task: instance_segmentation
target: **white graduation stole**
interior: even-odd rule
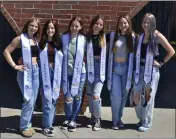
[[[32,63],[31,48],[29,40],[27,36],[27,34],[21,34],[20,36],[21,40],[22,54],[23,59],[23,63],[26,67],[26,70],[24,70],[24,77],[23,75],[24,81],[24,95],[23,93],[25,100],[29,101],[28,100],[32,97],[33,93],[32,86]]]
[[[153,66],[154,56],[153,51],[152,53],[149,49],[149,45],[147,46],[146,57],[145,67],[144,76],[144,80],[146,84],[150,83],[152,80],[152,74]]]
[[[152,79],[152,74],[153,64],[154,56],[153,52],[149,51],[149,46],[148,44],[146,54],[145,67],[144,76],[144,80],[146,84],[150,83]],[[137,48],[136,59],[136,63],[135,78],[135,83],[138,84],[139,80],[140,68],[140,64],[141,52],[141,48],[144,35],[144,34],[145,33],[141,34],[139,40]]]
[[[113,54],[112,49],[114,44],[114,40],[115,32],[111,32],[110,37],[110,43],[109,52],[108,67],[108,71],[107,86],[108,90],[110,90],[112,85],[112,72],[113,58]]]
[[[51,95],[54,100],[55,100],[59,97],[60,91],[61,76],[62,72],[62,64],[63,54],[55,48],[55,56],[54,67],[54,71],[53,86],[51,86],[50,72],[49,70],[48,53],[48,43],[47,43],[43,51],[40,52],[40,60],[42,76],[43,86],[44,93],[45,97],[47,97],[49,98]]]
[[[52,95],[54,100],[55,100],[59,97],[60,91],[61,80],[62,76],[61,78],[62,72],[62,67],[63,55],[61,51],[58,51],[55,47],[55,56],[54,71],[53,86],[53,95]]]
[[[73,76],[72,80],[70,94],[71,92],[72,96],[75,96],[78,92],[80,81],[82,71],[82,67],[84,54],[84,48],[86,43],[85,41],[85,37],[83,35],[79,34],[78,33],[76,47],[77,47],[76,50],[76,56],[74,66]],[[64,55],[63,68],[63,90],[65,95],[68,91],[68,88],[69,90],[67,83],[68,85],[68,54],[70,39],[70,34],[65,34],[62,36],[63,50]]]
[[[127,76],[127,80],[126,89],[128,92],[131,87],[132,83],[133,69],[133,64],[134,56],[134,52],[131,52],[129,55],[128,71]],[[133,49],[135,46],[135,36],[132,32],[133,45]]]
[[[94,75],[95,77],[94,72],[95,74],[94,69],[94,60],[93,47],[92,40],[89,41],[91,42],[87,42],[87,59],[88,75],[88,81],[91,83],[95,82],[94,81]],[[101,82],[104,82],[105,78],[106,61],[106,40],[104,35],[104,39],[105,43],[104,41],[105,47],[104,45],[102,49],[101,47],[101,53],[100,68],[100,78]]]

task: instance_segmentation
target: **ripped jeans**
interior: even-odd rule
[[[145,100],[144,98],[145,96],[144,89],[149,88],[151,89],[150,97],[151,96],[149,101],[148,102],[146,107],[141,106],[136,106],[135,108],[136,114],[138,118],[142,123],[142,126],[148,128],[152,126],[153,112],[154,108],[155,96],[157,91],[160,75],[159,71],[159,67],[155,66],[153,67],[152,78],[152,82],[150,84],[146,84],[144,81],[143,76],[144,78],[144,70],[145,70],[144,66],[141,66],[140,69],[140,77],[139,82],[138,84],[134,84],[133,89],[133,93],[138,93],[142,96],[141,97],[140,103],[143,104]]]
[[[64,108],[66,116],[66,120],[71,121],[76,121],[77,117],[79,113],[82,100],[83,91],[86,78],[86,73],[82,73],[81,76],[79,87],[78,94],[73,97],[71,93],[70,94],[72,79],[73,76],[68,76],[68,83],[69,93],[68,91],[65,95],[65,106]]]
[[[88,101],[89,107],[89,111],[91,114],[91,115],[96,117],[97,118],[101,118],[101,105],[102,107],[101,98],[101,94],[103,86],[103,84],[100,80],[100,60],[96,60],[95,58],[94,62],[95,68],[94,67],[95,71],[95,79],[93,83],[92,84],[88,81],[87,91]],[[98,97],[98,99],[94,99],[93,97]]]

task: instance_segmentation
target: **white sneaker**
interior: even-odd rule
[[[138,131],[143,132],[147,132],[149,129],[149,127],[144,127],[142,126],[138,128]]]
[[[94,131],[99,131],[101,128],[101,118],[96,118],[95,121],[95,123],[92,129]]]
[[[68,127],[69,121],[67,120],[65,120],[62,125],[61,128],[62,130],[66,130]]]
[[[120,128],[117,126],[112,126],[113,131],[114,130],[118,130]]]
[[[42,132],[45,136],[50,137],[54,137],[54,133],[49,129],[51,128],[45,128],[41,130],[43,131]]]
[[[76,122],[75,121],[71,121],[68,125],[68,131],[71,132],[75,132],[76,130]]]

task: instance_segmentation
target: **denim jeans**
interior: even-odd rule
[[[54,122],[55,114],[56,110],[56,106],[57,100],[55,100],[52,98],[52,94],[54,93],[50,92],[48,93],[46,97],[43,92],[42,90],[42,109],[43,113],[42,118],[42,127],[45,128],[50,128]],[[54,70],[54,68],[52,67],[49,68],[50,72],[50,76],[51,86],[53,86]]]
[[[119,120],[121,120],[123,114],[123,110],[126,104],[126,100],[127,100],[128,93],[126,89],[127,78],[128,66],[127,62],[119,63],[115,62],[113,63],[112,84],[112,88],[110,93],[111,107],[112,113],[112,117],[113,125],[117,125]]]
[[[86,73],[82,73],[81,76],[79,87],[78,94],[74,96],[72,96],[70,92],[68,92],[71,90],[72,76],[69,75],[68,78],[68,86],[69,90],[65,95],[64,98],[65,96],[65,102],[64,109],[66,116],[66,120],[72,121],[76,121],[77,117],[79,113],[82,100],[83,91],[86,78]],[[72,101],[67,101],[67,100],[71,100]]]
[[[23,102],[24,101],[22,105],[20,121],[20,130],[24,130],[31,127],[33,125],[31,124],[32,116],[35,106],[35,103],[38,95],[39,83],[39,68],[37,63],[36,65],[32,65],[32,71],[33,69],[32,78],[32,82],[33,94],[32,96],[28,101],[23,98]],[[17,81],[19,86],[22,93],[23,94],[24,94],[23,90],[24,86],[24,81],[23,77],[24,73],[19,71],[17,73]]]
[[[101,100],[101,92],[103,87],[103,83],[100,80],[100,60],[98,60],[94,59],[94,63],[95,75],[95,79],[93,83],[92,84],[88,81],[87,91],[88,101],[89,107],[89,111],[91,114],[91,115],[96,117],[97,118],[101,118],[101,105],[102,107]],[[93,97],[93,96],[97,96],[99,98],[98,100],[94,100]]]
[[[155,95],[156,95],[158,85],[160,76],[159,69],[159,67],[155,66],[153,67],[152,80],[151,84],[147,84],[145,83],[143,78],[144,76],[144,66],[141,66],[140,71],[140,75],[139,82],[136,86],[136,84],[134,84],[133,89],[134,93],[140,93],[142,99],[139,101],[143,101],[145,100],[144,96],[145,98],[144,90],[145,88],[149,88],[153,90],[151,91],[150,95],[151,95],[149,102],[148,102],[146,107],[138,106],[135,107],[135,109],[137,116],[138,117],[141,122],[142,120],[142,126],[146,127],[150,127],[152,126],[152,122],[154,106]],[[142,104],[145,102],[141,102]]]

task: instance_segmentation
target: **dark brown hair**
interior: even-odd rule
[[[89,30],[87,34],[87,40],[90,41],[91,39],[92,34],[93,36],[93,27],[99,19],[103,20],[104,23],[103,17],[100,15],[96,15],[98,16],[95,16],[92,20],[90,24],[90,26]],[[99,46],[103,47],[104,45],[105,40],[104,39],[104,24],[103,27],[101,31],[99,33],[100,35],[99,40],[99,44],[102,44]]]
[[[52,42],[56,47],[57,50],[61,49],[60,48],[60,39],[58,31],[58,24],[57,20],[51,19],[53,20],[47,20],[44,25],[41,38],[40,44],[40,48],[43,49],[45,48],[45,45],[48,40],[47,29],[49,24],[52,23],[54,25],[55,31],[55,32],[52,38]]]
[[[35,33],[33,37],[39,39],[40,39],[40,32],[41,34],[40,30],[41,26],[40,28],[40,21],[36,18],[31,18],[33,19],[29,19],[24,25],[23,30],[22,28],[22,33],[26,33],[27,35],[28,31],[28,28],[30,24],[31,23],[35,21],[36,21],[38,25],[38,29],[36,33]]]
[[[82,29],[78,32],[83,35],[84,35],[84,29],[83,22],[81,18],[82,17],[76,16],[72,18],[69,23],[68,28],[66,32],[64,32],[64,34],[68,33],[72,33],[70,32],[70,28],[73,22],[75,21],[79,22],[82,27]]]
[[[134,50],[133,46],[133,42],[132,33],[134,33],[132,29],[132,25],[130,17],[127,15],[122,15],[118,18],[116,26],[116,30],[114,38],[114,43],[118,40],[118,36],[122,33],[121,32],[119,28],[119,24],[121,19],[124,18],[126,19],[129,25],[129,27],[126,33],[127,39],[127,47],[130,52],[133,52]]]

